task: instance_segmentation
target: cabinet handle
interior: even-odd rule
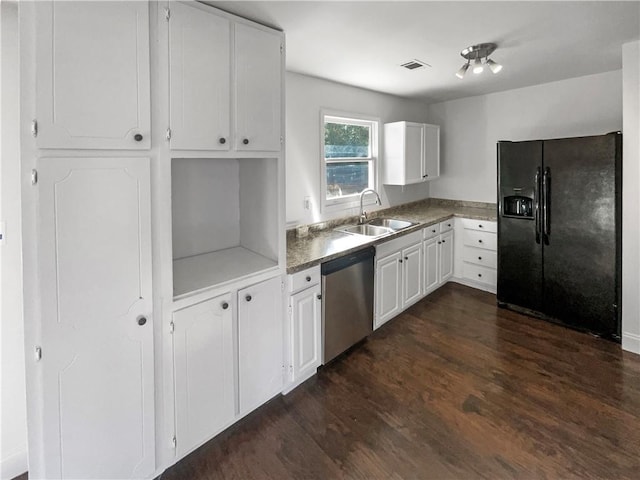
[[[249,302],[253,299],[252,298],[251,295],[246,295],[245,298],[246,301]]]
[[[306,276],[306,281],[309,282],[311,281],[311,277],[310,276]]]
[[[222,309],[224,310],[228,309],[229,305],[227,302],[223,302],[221,305]]]
[[[318,300],[321,300],[322,299],[322,295],[320,294],[318,294],[317,297]]]
[[[479,255],[478,260],[482,260],[482,257],[480,256]]]
[[[409,258],[405,256],[404,259],[404,260],[408,261],[409,259]]]
[[[439,241],[436,243],[440,244],[443,242]]]
[[[134,135],[134,140],[138,142],[139,142],[143,140],[143,135],[139,133]]]
[[[434,229],[433,228],[432,233],[436,233],[436,230]]]
[[[478,277],[482,277],[482,274],[478,274]]]
[[[478,241],[479,243],[483,243],[483,242],[480,238]]]
[[[428,174],[425,174],[425,176],[424,174],[422,178],[427,178],[428,176]]]
[[[451,227],[451,224],[447,224],[448,227]]]
[[[141,326],[145,325],[147,321],[146,317],[142,316],[141,316],[137,318],[137,322],[139,326]]]
[[[445,240],[442,240],[442,243],[445,243]]]
[[[221,144],[225,144],[226,143],[226,139],[224,137],[220,137],[219,139],[219,143]]]
[[[401,259],[399,259],[399,263],[403,263],[403,260]]]
[[[244,138],[242,142],[244,145],[248,145],[249,143],[249,139],[245,138]]]
[[[481,224],[478,225],[479,228],[483,228],[483,225]]]

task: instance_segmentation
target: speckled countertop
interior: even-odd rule
[[[358,217],[348,217],[309,226],[309,234],[304,237],[296,237],[296,230],[287,231],[287,273],[293,273],[358,250],[367,246],[373,246],[407,234],[455,216],[480,220],[495,221],[497,217],[496,205],[488,203],[468,202],[437,199],[424,200],[373,212],[368,218],[389,217],[414,222],[416,225],[390,235],[373,239],[364,236],[342,233],[335,230],[338,226],[358,223]]]

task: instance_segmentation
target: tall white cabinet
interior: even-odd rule
[[[172,464],[283,390],[285,374],[284,273],[286,265],[284,219],[284,181],[283,110],[284,34],[196,2],[166,2],[158,5],[158,93],[160,130],[166,129],[159,142],[158,175],[159,194],[155,212],[162,249],[156,255],[162,313],[160,350],[163,361],[163,410],[157,444],[161,465]],[[199,369],[193,362],[208,366]]]
[[[42,157],[37,163],[37,182],[34,187],[37,198],[37,245],[39,253],[39,293],[40,303],[39,334],[32,340],[35,358],[30,358],[31,394],[42,400],[39,414],[29,411],[29,423],[42,434],[41,443],[32,450],[42,461],[30,463],[31,476],[38,478],[134,478],[149,476],[155,470],[154,377],[149,158],[91,158],[70,156],[64,158]]]
[[[20,4],[22,76],[21,132],[25,274],[25,297],[34,299],[25,312],[30,476],[34,478],[151,478],[281,391],[285,376],[284,273],[286,264],[284,218],[284,34],[197,2],[143,2],[45,1]]]

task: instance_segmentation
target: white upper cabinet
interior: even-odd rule
[[[283,49],[284,37],[282,33],[258,25],[254,26],[204,5],[172,2],[170,6],[169,25],[169,79],[171,148],[175,150],[252,151],[279,152],[281,147]]]
[[[417,183],[433,179],[439,177],[439,165],[440,161],[439,150],[439,126],[426,124],[406,122],[385,123],[384,128],[384,184],[397,185],[405,185]]]
[[[256,151],[278,151],[281,147],[281,110],[282,98],[281,94],[282,70],[281,66],[282,50],[282,36],[277,32],[264,30],[241,24],[236,24],[235,29],[236,110],[236,146],[237,150]]]
[[[150,145],[149,15],[147,2],[75,2],[38,2],[36,33],[36,98],[37,144],[38,148],[79,149],[148,149]]]
[[[218,16],[212,9],[178,3],[172,3],[169,30],[170,105],[171,147],[177,149],[230,150],[230,109],[231,101],[230,90],[231,76],[229,67],[230,63],[231,22],[226,18]]]

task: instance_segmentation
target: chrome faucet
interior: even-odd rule
[[[365,188],[360,194],[360,210],[359,223],[362,224],[366,221],[367,217],[366,218],[366,213],[363,209],[363,199],[365,194],[370,192],[376,195],[376,204],[381,205],[382,205],[382,203],[379,195],[374,189],[370,188]]]

